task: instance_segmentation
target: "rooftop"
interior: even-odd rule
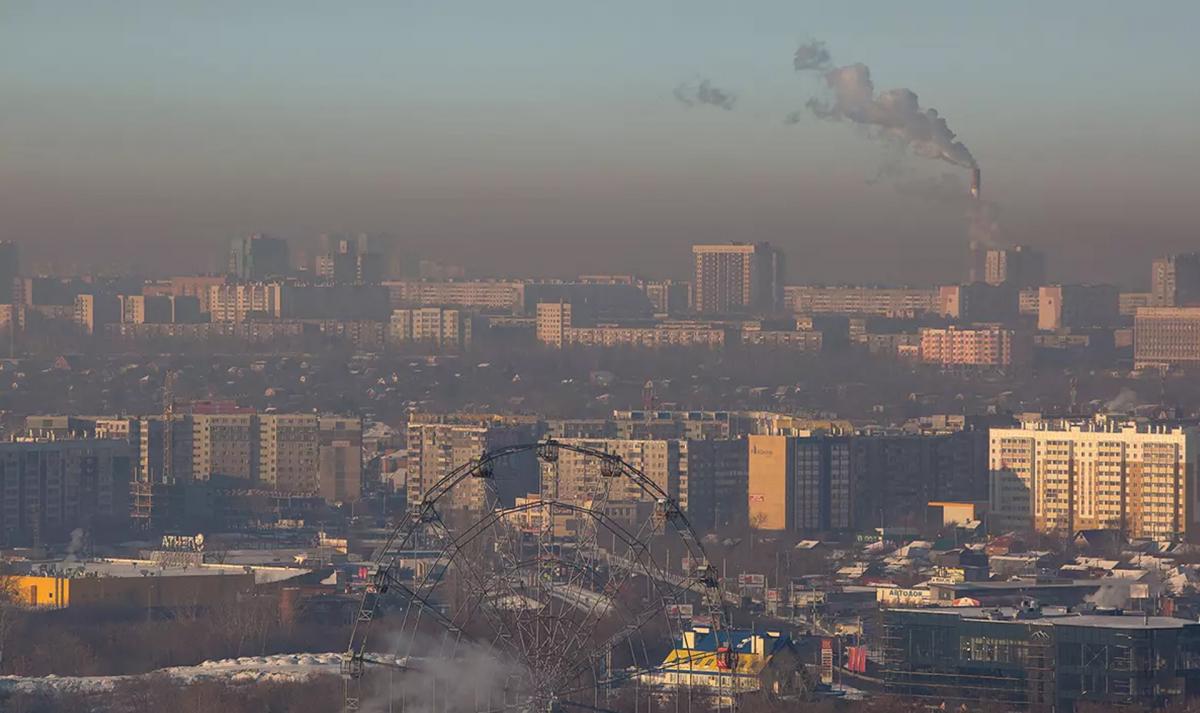
[[[937,608],[903,609],[892,611],[898,611],[960,617],[959,619],[1047,624],[1059,626],[1086,627],[1120,629],[1179,629],[1189,625],[1200,625],[1200,623],[1188,619],[1160,616],[1149,616],[1139,613],[1123,613],[1119,610],[1102,613],[1079,612],[1060,607],[1048,607],[1040,609],[1019,609],[1011,607],[944,607]]]
[[[63,560],[32,562],[28,564],[27,574],[33,576],[76,578],[95,578],[207,576],[254,574],[256,583],[260,584],[281,581],[305,574],[311,570],[293,567],[258,565],[220,564],[166,564],[148,560],[130,559],[77,560],[65,559]]]

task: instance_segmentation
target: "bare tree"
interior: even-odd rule
[[[19,581],[17,577],[3,573],[0,577],[0,671],[3,671],[5,650],[17,616],[20,597]]]

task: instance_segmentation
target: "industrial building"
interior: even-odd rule
[[[1079,703],[1157,708],[1182,702],[1200,686],[1200,624],[1189,620],[1140,614],[1126,615],[1118,610],[1076,612],[1065,608],[1040,607],[1029,601],[1022,606],[1003,608],[966,607],[927,609],[890,609],[885,611],[882,674],[888,693],[929,699],[934,706],[943,701],[948,706],[985,700],[1037,712],[1071,713]]]
[[[214,565],[168,566],[148,560],[100,560],[96,561],[66,561],[30,564],[27,572],[13,575],[17,602],[24,606],[41,609],[97,608],[173,609],[185,607],[206,607],[235,602],[239,594],[252,590],[257,581],[252,567]],[[274,568],[278,572],[264,574],[264,581],[275,581],[305,574],[307,570]]]

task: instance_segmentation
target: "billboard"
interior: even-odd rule
[[[694,608],[692,604],[673,604],[665,607],[665,611],[668,618],[674,620],[689,620],[694,618]]]
[[[833,684],[833,649],[832,640],[828,638],[823,638],[821,645],[820,679],[822,684]]]
[[[738,585],[745,587],[765,587],[765,575],[761,574],[743,573],[738,575]]]

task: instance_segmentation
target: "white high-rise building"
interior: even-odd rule
[[[1197,431],[1193,428],[1099,415],[1093,419],[1030,419],[1016,428],[991,429],[989,441],[990,501],[989,526],[994,532],[1030,529],[1068,534],[1081,529],[1117,529],[1132,537],[1166,538],[1193,533],[1197,528],[1198,505],[1195,478]]]

